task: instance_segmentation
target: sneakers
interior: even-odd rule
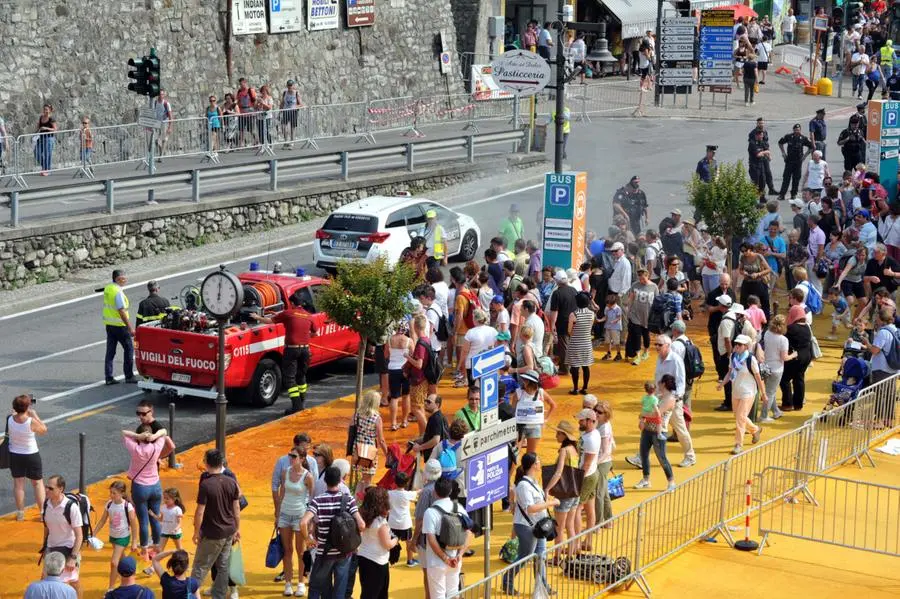
[[[419,560],[415,559],[410,559],[412,560],[407,560],[406,565],[407,567],[411,568],[418,567],[420,564]]]
[[[239,595],[237,587],[233,587],[229,587],[229,599],[239,599]]]
[[[618,362],[623,360],[621,353],[617,352],[617,353],[613,361]]]
[[[633,488],[636,489],[648,489],[652,486],[651,485],[650,481],[646,479],[642,479],[637,483],[635,484]]]
[[[669,481],[667,485],[666,492],[674,492],[676,488],[676,484],[674,480],[670,481]]]
[[[696,459],[692,457],[686,457],[677,465],[680,467],[685,468],[693,466],[696,464]]]
[[[760,440],[761,434],[763,429],[760,425],[752,435],[751,440],[752,444],[757,444]]]
[[[275,577],[274,576],[273,582],[280,583],[280,582],[284,582],[284,573],[282,570],[282,572]]]
[[[721,412],[731,412],[732,408],[723,404],[722,404],[715,408],[714,407],[714,411]]]
[[[775,419],[771,417],[765,417],[758,422],[763,423],[771,423],[775,421]]]
[[[641,352],[640,357],[642,361],[645,361],[649,359],[649,351],[645,349],[645,350]]]
[[[306,590],[306,586],[303,582],[299,582],[295,594],[296,597],[302,597],[306,596],[307,588]]]
[[[293,596],[294,592],[293,585],[289,582],[288,581],[285,585],[283,593],[284,596]]]
[[[633,366],[637,366],[641,363],[642,359],[640,355],[637,355],[633,360],[631,363]]]
[[[778,419],[780,419],[783,415],[782,411],[776,408],[773,412],[773,418],[777,420]]]
[[[730,453],[733,455],[737,455],[741,453],[742,449],[742,445],[735,445],[731,451]]]
[[[638,469],[642,468],[642,462],[639,455],[633,456],[627,456],[625,459],[626,462],[631,465]]]

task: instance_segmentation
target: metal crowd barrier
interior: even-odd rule
[[[900,487],[864,482],[812,472],[769,467],[759,474],[759,486],[765,491],[773,479],[802,480],[805,502],[793,494],[760,513],[759,532],[762,536],[758,553],[762,554],[769,536],[773,534],[892,556],[900,556],[900,498]]]
[[[866,455],[874,466],[868,451],[872,443],[884,439],[897,431],[896,412],[900,398],[897,393],[900,373],[864,389],[855,400],[838,408],[816,414],[799,428],[762,443],[705,470],[677,485],[673,492],[658,494],[571,539],[555,544],[542,556],[532,555],[465,588],[450,598],[486,598],[500,594],[505,575],[516,570],[515,589],[522,595],[531,596],[536,584],[535,572],[544,571],[550,588],[556,590],[560,599],[593,598],[619,587],[636,584],[646,597],[650,597],[651,590],[645,574],[648,569],[674,556],[692,543],[719,535],[733,545],[729,524],[746,514],[746,480],[754,480],[752,512],[782,509],[787,498],[792,504],[802,496],[812,504],[826,495],[810,487],[810,479],[854,459],[862,468],[861,457]],[[571,575],[572,566],[559,557],[573,552],[602,556],[591,582]],[[896,531],[900,494],[890,494],[893,510],[890,522]],[[864,536],[864,542],[843,545],[872,550],[874,536]]]

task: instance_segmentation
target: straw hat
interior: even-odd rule
[[[575,426],[571,422],[567,420],[563,420],[556,426],[556,431],[561,433],[567,437],[570,441],[577,442],[578,438],[578,432]]]

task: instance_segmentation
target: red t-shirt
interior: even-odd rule
[[[283,324],[285,328],[286,341],[286,345],[309,345],[311,337],[316,331],[315,325],[309,314],[300,309],[288,309],[277,314],[272,318],[273,322]]]
[[[416,368],[410,364],[409,379],[410,385],[419,385],[425,380],[424,369],[428,356],[427,351],[423,343],[417,342],[414,349],[412,357],[416,360],[422,359],[422,368]]]

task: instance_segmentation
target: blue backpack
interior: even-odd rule
[[[820,292],[807,281],[803,281],[799,284],[805,286],[808,291],[806,299],[806,305],[813,314],[821,314],[823,307],[823,300]]]
[[[442,478],[446,478],[454,481],[459,475],[462,469],[458,468],[457,457],[457,450],[460,446],[462,442],[452,443],[448,440],[442,440],[440,444],[441,450],[438,459],[441,465],[442,471]]]

